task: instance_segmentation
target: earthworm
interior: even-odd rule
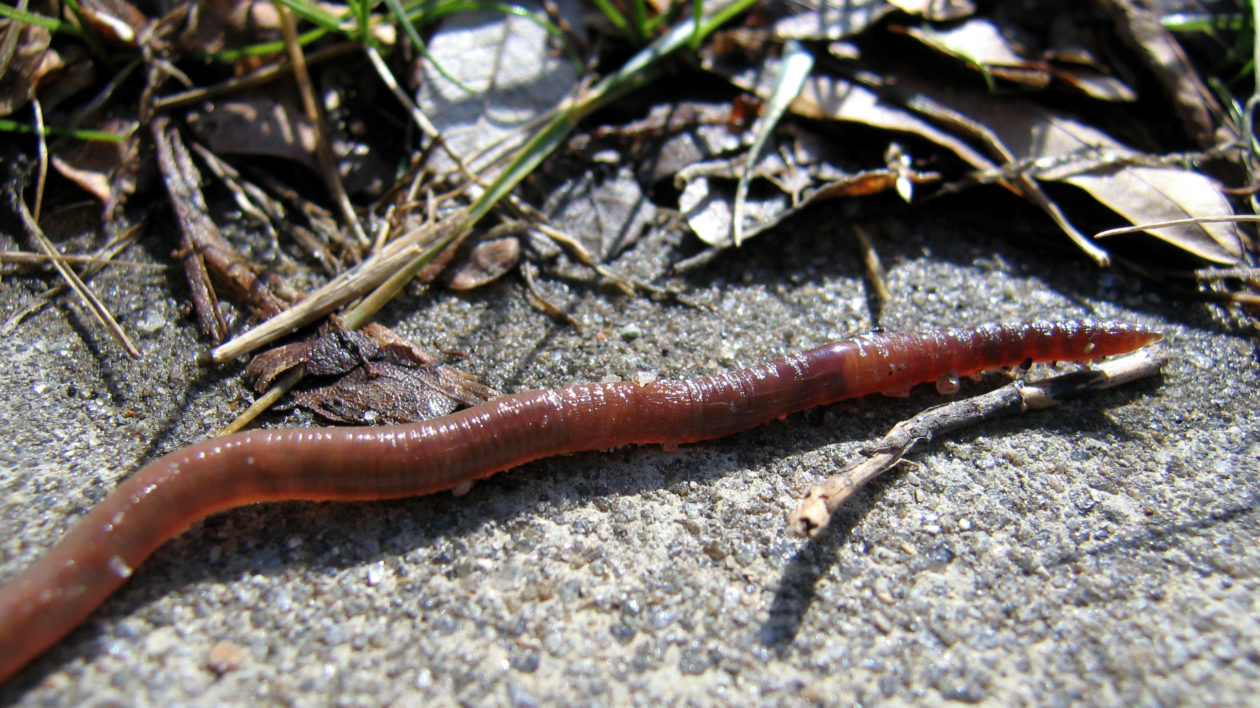
[[[243,432],[189,446],[161,458],[130,476],[68,532],[53,549],[0,589],[0,683],[8,678],[83,621],[158,547],[208,514],[251,503],[286,500],[377,500],[427,494],[444,490],[466,491],[473,481],[545,456],[655,442],[668,446],[729,435],[807,408],[872,393],[903,394],[916,384],[1034,361],[1084,361],[1130,351],[1162,338],[1158,332],[1136,325],[1089,320],[988,326],[913,334],[872,334],[828,345],[741,370],[692,380],[587,384],[510,395],[427,422],[373,428],[275,429]]]

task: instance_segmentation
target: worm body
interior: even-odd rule
[[[8,678],[83,621],[159,546],[209,514],[241,505],[278,500],[375,500],[427,494],[454,488],[541,457],[641,443],[678,444],[720,437],[811,407],[865,394],[906,392],[915,384],[1033,361],[1082,361],[1132,351],[1162,336],[1144,327],[1111,322],[1067,321],[952,329],[920,334],[875,334],[835,343],[735,372],[692,380],[590,384],[510,395],[430,421],[389,427],[257,430],[206,441],[164,456],[133,474],[67,533],[56,547],[0,589],[0,682]]]

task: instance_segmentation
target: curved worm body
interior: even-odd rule
[[[218,511],[252,503],[283,500],[375,500],[427,494],[456,487],[541,457],[641,443],[677,444],[725,436],[810,407],[872,393],[905,392],[915,384],[1033,361],[1083,361],[1130,351],[1161,338],[1157,332],[1137,326],[1111,322],[1067,321],[944,330],[921,334],[873,334],[825,346],[727,374],[682,381],[589,384],[510,395],[428,422],[376,428],[278,429],[245,432],[192,445],[161,458],[136,472],[92,510],[46,555],[0,589],[0,682],[5,680],[83,621],[158,547],[196,521]]]

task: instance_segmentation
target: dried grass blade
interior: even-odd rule
[[[17,203],[24,224],[39,247],[51,260],[53,266],[71,289],[75,291],[98,319],[111,333],[128,354],[134,358],[139,359],[141,354],[109,311],[77,274],[58,258],[58,254],[40,228],[24,201],[19,199]]]

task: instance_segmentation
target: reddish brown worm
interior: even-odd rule
[[[428,422],[375,428],[274,429],[244,432],[192,445],[154,461],[131,476],[72,528],[52,550],[0,589],[0,681],[4,681],[87,618],[159,546],[209,514],[242,505],[279,500],[380,500],[465,488],[473,481],[542,457],[644,443],[678,444],[725,436],[808,408],[870,393],[902,393],[914,385],[1032,361],[1083,361],[1131,351],[1162,337],[1145,327],[1111,322],[1067,321],[988,326],[917,334],[873,334],[828,345],[727,374],[689,380],[588,384],[511,395]]]

